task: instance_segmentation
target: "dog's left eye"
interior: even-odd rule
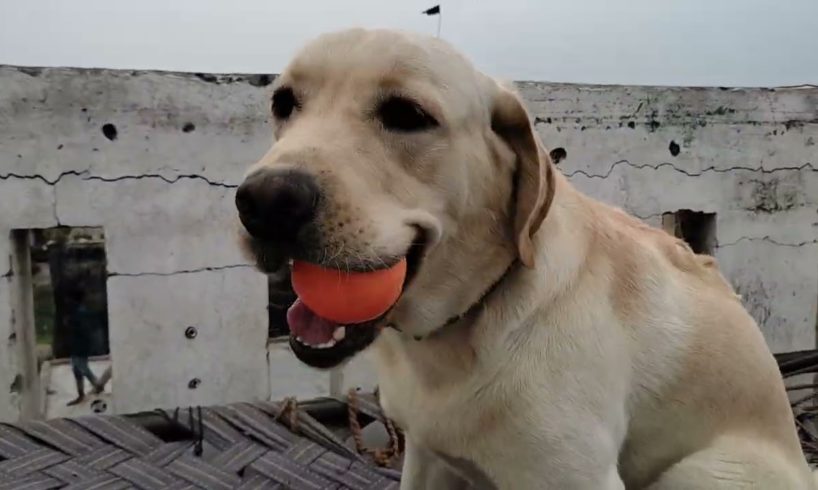
[[[274,116],[278,119],[283,120],[289,118],[294,110],[299,107],[299,103],[292,88],[288,87],[282,87],[273,93],[272,106],[272,111]]]
[[[415,102],[403,97],[390,97],[380,104],[377,111],[378,118],[387,130],[398,132],[415,132],[429,129],[438,126],[438,122],[421,107]]]

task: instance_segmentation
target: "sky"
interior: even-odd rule
[[[439,3],[432,0],[0,0],[0,64],[146,69],[201,72],[278,73],[301,45],[322,32],[357,26],[399,28],[435,35],[441,19],[441,36],[467,54],[483,72],[505,79],[580,83],[703,86],[769,86],[818,84],[818,0],[445,0]],[[443,18],[421,15],[421,10],[440,4]]]

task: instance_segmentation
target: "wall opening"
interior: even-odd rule
[[[14,230],[15,254],[28,258],[27,270],[21,270],[21,277],[25,276],[25,280],[16,281],[21,296],[30,295],[30,316],[30,332],[29,352],[24,355],[35,359],[39,385],[39,412],[46,418],[76,416],[105,411],[110,401],[112,372],[109,352],[109,331],[107,307],[107,269],[104,231],[97,227],[58,227],[46,229]]]
[[[292,289],[289,271],[286,267],[285,270],[279,273],[268,275],[268,335],[269,339],[286,339],[289,335],[289,329],[287,325],[286,314],[288,308],[292,305],[296,298],[296,295]]]
[[[692,249],[696,254],[702,254],[713,255],[717,246],[716,223],[716,213],[710,213],[694,211],[685,209],[670,213],[664,213],[662,217],[663,228],[669,233],[684,240]]]

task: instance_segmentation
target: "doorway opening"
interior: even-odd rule
[[[662,217],[662,224],[665,231],[685,241],[695,253],[700,254],[714,255],[717,246],[716,225],[716,213],[699,212],[685,209],[670,213],[664,213]]]
[[[13,230],[13,234],[18,317],[16,328],[23,339],[21,354],[30,378],[36,373],[37,380],[26,385],[27,396],[39,416],[47,418],[78,416],[106,411],[110,403],[112,385],[107,304],[107,270],[104,230],[98,227],[54,227],[56,228]]]

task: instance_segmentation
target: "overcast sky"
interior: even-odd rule
[[[468,54],[483,71],[508,79],[592,83],[741,86],[764,86],[818,84],[818,0],[443,0],[441,36]],[[394,27],[436,34],[438,18],[421,15],[420,11],[439,3],[431,0],[0,0],[0,64],[157,69],[191,71],[267,73],[280,71],[295,50],[309,38],[321,32],[352,26]]]

